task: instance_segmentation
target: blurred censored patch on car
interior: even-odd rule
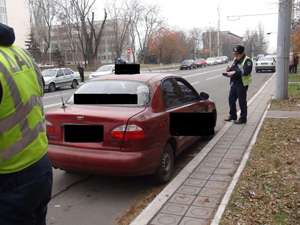
[[[64,125],[64,138],[65,142],[84,143],[99,143],[103,141],[103,126],[99,125],[77,125],[71,124],[73,125]]]
[[[109,104],[128,105],[134,105],[138,104],[138,95],[136,94],[74,94],[74,104],[101,104]]]
[[[170,113],[170,132],[172,136],[202,136],[213,135],[214,133],[214,129],[216,122],[216,113],[212,112],[173,112],[175,113]]]
[[[140,64],[116,64],[115,67],[115,73],[116,75],[129,74],[140,74]]]

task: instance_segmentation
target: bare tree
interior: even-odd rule
[[[114,56],[117,58],[121,58],[124,50],[132,44],[129,43],[130,35],[130,29],[133,22],[137,15],[136,16],[136,11],[135,7],[139,4],[137,0],[132,0],[134,1],[129,0],[121,2],[114,0],[108,7],[108,13],[112,23],[113,29],[113,42]]]
[[[34,28],[35,32],[36,39],[43,43],[42,48],[43,59],[45,60],[47,53],[51,46],[51,34],[53,26],[57,11],[57,7],[56,0],[28,0],[30,10],[31,18],[31,22]]]
[[[144,6],[140,11],[140,18],[133,23],[138,41],[139,49],[139,61],[144,64],[144,60],[148,53],[148,49],[147,48],[150,37],[161,27],[162,27],[163,21],[159,16],[160,8],[156,5],[147,5],[149,6]]]
[[[70,0],[70,4],[74,11],[75,19],[75,23],[74,23],[77,33],[85,64],[94,65],[97,57],[98,50],[103,34],[104,27],[107,19],[107,13],[104,8],[104,17],[102,21],[100,26],[95,20],[95,15],[92,10],[95,4],[96,0]]]

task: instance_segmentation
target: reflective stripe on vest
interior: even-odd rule
[[[29,100],[25,103],[23,103],[20,94],[19,90],[15,81],[8,70],[2,62],[0,62],[0,71],[2,74],[9,87],[9,93],[12,98],[12,102],[15,108],[14,112],[8,116],[4,118],[0,119],[0,134],[7,132],[19,124],[22,138],[18,140],[14,143],[5,149],[1,149],[0,156],[2,159],[7,160],[11,159],[13,156],[19,153],[36,140],[41,132],[45,132],[44,119],[40,118],[41,121],[31,129],[29,126],[29,122],[27,118],[29,114],[36,106],[40,107],[40,108],[43,113],[43,108],[41,98],[40,96],[31,96]],[[8,54],[0,48],[0,54],[5,58],[9,65],[13,73],[23,70],[20,67],[26,66],[31,69],[35,71],[39,71],[35,65],[25,53],[18,50],[13,47],[9,48],[9,49],[16,58],[18,64],[15,64]],[[38,83],[41,84],[41,80],[36,72]],[[43,88],[41,85],[41,91]]]
[[[251,72],[250,74],[244,74],[244,65],[247,60],[247,59],[251,59],[247,56],[246,56],[242,63],[243,64],[238,65],[240,70],[241,70],[242,74],[242,80],[243,86],[249,86],[251,84],[252,80]]]

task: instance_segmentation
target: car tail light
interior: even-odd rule
[[[140,127],[136,125],[123,125],[114,129],[111,133],[112,137],[119,140],[123,140],[125,141],[132,140],[136,140],[143,139],[144,137],[144,130]]]
[[[213,102],[209,102],[208,105],[208,112],[213,112],[215,109],[215,104]]]

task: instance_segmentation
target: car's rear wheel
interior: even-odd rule
[[[78,82],[75,80],[73,80],[71,86],[74,90],[75,89],[77,88]]]
[[[154,179],[156,183],[164,183],[168,182],[171,178],[174,170],[174,152],[172,146],[168,143],[165,147],[162,153],[159,166],[157,170],[154,175]]]
[[[54,92],[56,89],[55,83],[50,83],[49,86],[49,92]]]

